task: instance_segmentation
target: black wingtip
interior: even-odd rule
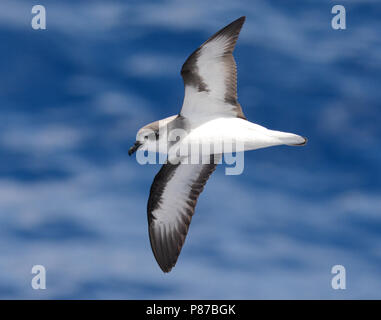
[[[176,264],[177,260],[177,257],[174,263],[169,263],[162,258],[155,254],[155,252],[154,251],[154,255],[158,265],[162,271],[162,272],[166,274],[170,272]]]
[[[241,17],[235,20],[227,26],[238,25],[239,25],[239,28],[241,28],[244,23],[246,19],[246,16],[241,16]]]
[[[246,19],[246,16],[241,16],[241,17],[235,20],[225,27],[227,29],[238,29],[238,33],[239,32],[243,25]]]
[[[205,42],[201,45],[201,47],[219,37],[223,35],[226,36],[231,39],[231,42],[229,48],[230,52],[232,52],[233,51],[240,32],[246,18],[245,16],[241,16],[241,17],[235,20],[221,29],[213,35]]]
[[[174,259],[175,260],[168,260],[168,256],[165,256],[157,254],[156,250],[153,250],[154,256],[158,265],[162,271],[162,272],[166,274],[170,272],[176,264],[178,259],[179,254],[180,252],[177,253]]]
[[[159,265],[160,267],[160,268],[164,274],[168,274],[172,269],[172,267],[163,267]]]

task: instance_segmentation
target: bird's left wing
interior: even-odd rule
[[[241,17],[219,31],[211,37],[188,57],[182,68],[181,73],[184,82],[185,90],[184,102],[180,114],[189,119],[195,118],[226,116],[245,118],[240,105],[237,100],[237,85],[236,64],[233,55],[233,50],[246,17]]]
[[[185,240],[198,198],[211,174],[215,169],[220,155],[210,156],[209,164],[188,164],[180,163],[175,165],[168,163],[163,165],[161,169],[155,177],[151,189],[147,207],[150,241],[152,250],[156,260],[163,272],[169,272],[176,263]]]

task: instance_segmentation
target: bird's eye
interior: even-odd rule
[[[145,137],[144,135],[144,140],[147,141],[149,137],[147,134]]]

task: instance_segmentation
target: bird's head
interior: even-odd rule
[[[130,156],[138,150],[144,146],[144,149],[148,150],[152,148],[154,146],[156,146],[156,143],[159,138],[159,128],[155,129],[143,127],[139,130],[137,134],[135,143],[133,145],[129,150],[128,153]]]
[[[149,151],[158,152],[158,143],[160,139],[164,136],[163,132],[166,133],[168,123],[175,119],[178,116],[173,116],[157,121],[153,122],[141,128],[138,132],[136,136],[136,141],[133,145],[129,150],[128,153],[130,156],[138,150],[142,148]]]

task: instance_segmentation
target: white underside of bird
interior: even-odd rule
[[[240,152],[280,145],[303,145],[306,139],[296,134],[272,130],[240,118],[234,118],[222,117],[207,121],[191,130],[179,144],[169,148],[169,155],[175,155],[179,149],[186,149],[189,145],[191,150],[199,150],[191,147],[197,145],[205,145],[205,148],[199,149],[204,150],[203,155],[206,156],[210,154],[208,146],[222,147],[221,153],[232,152]],[[173,158],[168,159],[170,162]]]

